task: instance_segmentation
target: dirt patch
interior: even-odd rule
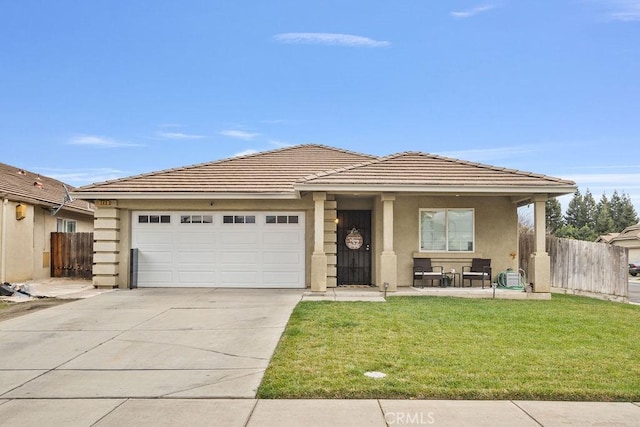
[[[31,313],[40,310],[56,306],[62,304],[70,302],[75,300],[69,299],[43,298],[45,299],[38,299],[30,301],[16,303],[12,302],[0,301],[0,321],[9,319]]]

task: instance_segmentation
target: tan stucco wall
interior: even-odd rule
[[[50,233],[56,231],[56,218],[73,219],[77,221],[77,232],[88,232],[93,231],[93,220],[88,216],[62,211],[54,218],[46,208],[25,203],[19,203],[26,206],[26,217],[20,220],[16,220],[16,208],[18,202],[8,201],[4,210],[0,208],[0,224],[2,224],[2,211],[6,212],[6,252],[0,256],[0,268],[5,263],[5,280],[11,283],[23,282],[29,280],[46,278],[50,277]],[[4,237],[0,235],[0,240]]]
[[[494,277],[500,272],[508,268],[517,269],[517,208],[507,197],[434,197],[397,195],[393,211],[395,225],[393,243],[395,253],[397,257],[397,286],[412,286],[412,269],[414,256],[432,257],[434,265],[442,265],[447,272],[454,268],[460,273],[462,266],[470,266],[472,258],[491,258]],[[129,251],[131,243],[131,212],[140,210],[147,211],[173,211],[177,210],[192,211],[305,211],[306,258],[306,285],[311,286],[311,262],[314,246],[314,202],[311,195],[306,195],[300,200],[196,200],[134,201],[120,200],[105,208],[98,207],[96,214],[96,233],[117,237],[117,242],[111,238],[102,245],[97,242],[96,259],[103,274],[103,279],[94,277],[94,282],[104,279],[104,286],[114,285],[123,288],[129,287]],[[470,253],[419,253],[419,211],[423,208],[473,208],[475,213],[475,251]],[[335,286],[335,210],[372,210],[373,235],[372,240],[372,264],[374,284],[379,284],[381,275],[380,266],[383,226],[382,203],[379,195],[358,197],[335,196],[329,194],[325,203],[324,249],[327,255],[327,287]],[[112,217],[111,213],[101,220],[101,208],[103,213],[117,210],[118,218]]]
[[[26,207],[26,217],[20,221],[16,219],[15,209],[18,203],[12,201],[8,201],[3,210],[6,214],[6,218],[0,218],[0,221],[4,221],[6,237],[5,244],[6,251],[0,257],[0,262],[4,262],[5,281],[12,283],[17,282],[22,282],[32,278],[32,272],[34,248],[34,206],[23,203]]]
[[[517,269],[517,253],[518,249],[517,228],[517,208],[507,197],[415,197],[398,195],[395,205],[394,249],[398,260],[398,286],[412,286],[413,257],[432,257],[432,265],[443,265],[445,272],[455,268],[456,272],[461,272],[463,266],[471,266],[471,258],[490,258],[494,278],[500,272],[510,268]],[[426,208],[473,208],[475,213],[475,252],[454,253],[450,252],[419,252],[419,211]],[[380,229],[380,219],[375,224]],[[515,253],[515,257],[510,256]]]

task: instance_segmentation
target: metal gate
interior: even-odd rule
[[[339,210],[337,213],[338,222],[337,233],[337,283],[339,286],[348,285],[371,285],[371,210]]]

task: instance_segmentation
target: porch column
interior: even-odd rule
[[[546,250],[546,220],[545,215],[547,195],[537,195],[533,197],[534,207],[534,231],[535,235],[534,244],[534,251],[530,257],[529,266],[529,281],[534,284],[534,292],[550,292],[551,283],[550,264],[550,258]]]
[[[381,275],[381,283],[379,283],[380,290],[384,290],[385,282],[388,286],[387,291],[397,291],[397,257],[394,250],[394,203],[396,199],[396,195],[392,193],[382,193],[381,198],[383,207],[382,211],[383,215],[383,250],[380,261]]]
[[[324,225],[326,192],[314,192],[313,199],[315,204],[314,209],[314,250],[312,255],[311,272],[311,290],[315,292],[322,292],[326,291],[327,283],[327,257],[324,248]]]

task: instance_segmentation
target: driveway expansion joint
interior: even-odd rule
[[[535,419],[536,418],[518,404],[516,401],[511,400],[508,402],[510,402],[537,424],[542,427],[544,425],[539,422],[539,421]]]

